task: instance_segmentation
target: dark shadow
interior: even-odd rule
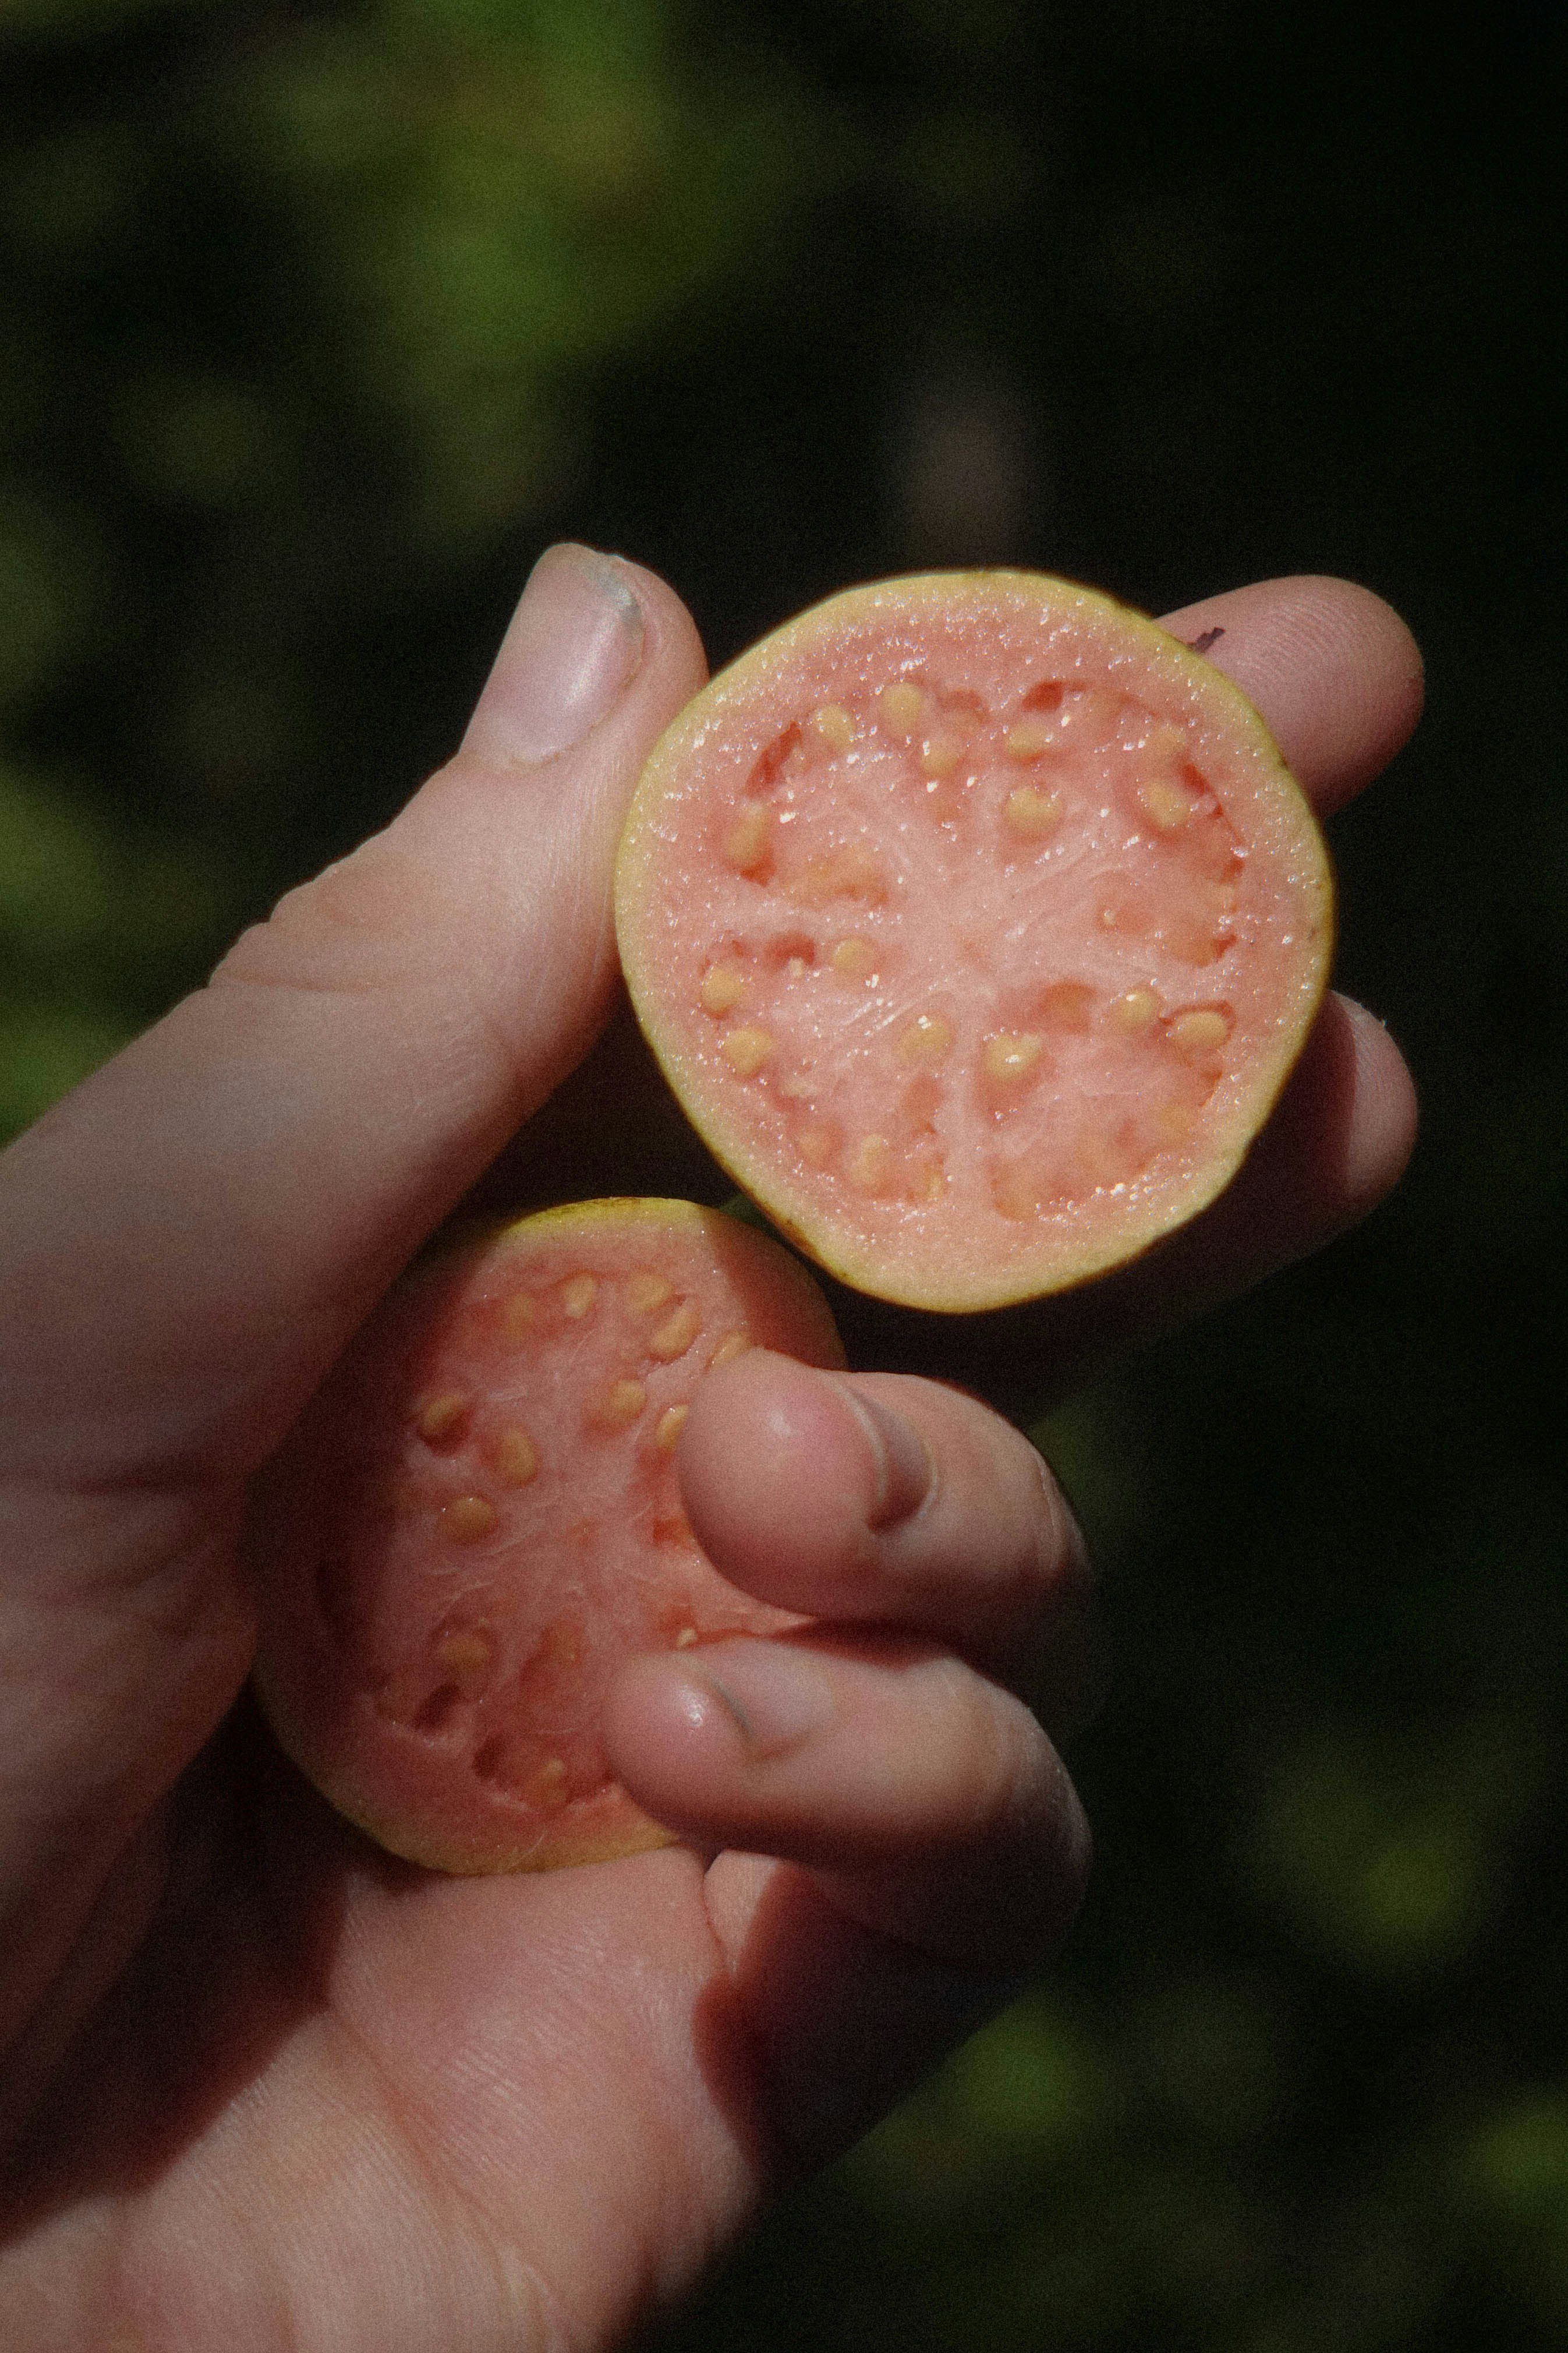
[[[853,1923],[829,1903],[805,1870],[781,1866],[758,1904],[734,1968],[700,2000],[693,2023],[697,2052],[713,2097],[753,2159],[766,2158],[763,2178],[804,2176],[838,2155],[921,2080],[949,2050],[1017,1994],[1018,1981],[952,1967]],[[756,2084],[766,2086],[759,2106]]]
[[[417,1887],[428,1875],[385,1855],[335,1815],[282,1757],[247,1691],[176,1795],[168,1889],[151,1933],[98,2012],[9,2159],[9,2181],[26,2185],[5,2218],[0,2244],[19,2239],[68,2206],[145,2192],[265,2070],[306,2019],[328,2006],[326,1989],[342,1925],[347,1873],[375,1873],[391,1888]]]

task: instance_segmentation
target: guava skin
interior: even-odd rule
[[[919,575],[845,592],[791,621],[719,675],[667,731],[647,763],[629,812],[616,873],[617,937],[632,1006],[673,1091],[711,1154],[798,1248],[854,1290],[923,1311],[965,1314],[1042,1297],[1121,1267],[1207,1208],[1235,1175],[1303,1047],[1326,987],[1332,948],[1332,880],[1317,821],[1257,712],[1202,655],[1112,599],[1046,575],[996,572]]]
[[[675,1454],[686,1409],[703,1372],[760,1344],[819,1366],[843,1366],[843,1351],[816,1283],[777,1243],[731,1219],[685,1202],[630,1198],[570,1205],[473,1235],[416,1268],[384,1300],[311,1402],[270,1472],[254,1532],[262,1616],[256,1686],[281,1746],[340,1812],[405,1860],[457,1873],[548,1869],[634,1852],[671,1841],[610,1775],[598,1727],[605,1689],[628,1657],[800,1622],[728,1585],[699,1547],[682,1511]]]

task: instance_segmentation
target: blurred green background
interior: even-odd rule
[[[658,2339],[665,2353],[795,2347],[1271,2352],[1568,2345],[1568,1891],[1562,1837],[1568,1622],[1560,1391],[1548,1368],[1565,1224],[1568,891],[1554,342],[1563,11],[1502,0],[1463,29],[1354,5],[971,0],[0,0],[0,1120],[15,1129],[196,979],[239,923],[387,814],[454,740],[532,555],[563,533],[626,551],[672,577],[721,659],[816,594],[887,569],[1002,557],[1086,576],[1155,610],[1270,572],[1344,571],[1400,605],[1428,652],[1430,717],[1385,786],[1333,828],[1343,880],[1342,982],[1388,1016],[1424,1086],[1425,1138],[1404,1193],[1362,1233],[1079,1398],[1039,1427],[1107,1568],[1119,1681],[1077,1763],[1101,1846],[1095,1892],[1060,1964],[826,2181],[799,2195]]]

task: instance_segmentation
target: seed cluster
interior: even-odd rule
[[[783,1128],[799,1171],[825,1188],[905,1211],[980,1208],[1022,1219],[1132,1182],[1162,1155],[1179,1150],[1227,1069],[1238,1017],[1223,976],[1237,934],[1246,854],[1183,730],[1114,691],[1042,680],[1005,710],[903,676],[863,695],[825,704],[780,733],[736,785],[714,788],[710,824],[725,885],[716,892],[716,934],[701,941],[692,980],[695,1049],[759,1127]]]
[[[465,1309],[489,1346],[499,1339],[516,1355],[518,1379],[492,1384],[464,1376],[461,1345],[450,1351],[451,1374],[410,1398],[395,1458],[375,1472],[374,1509],[428,1558],[430,1548],[450,1564],[451,1604],[408,1651],[405,1631],[393,1644],[398,1662],[389,1670],[375,1630],[353,1623],[351,1560],[330,1553],[316,1569],[314,1601],[331,1647],[353,1666],[379,1717],[415,1737],[468,1756],[472,1770],[494,1793],[548,1815],[607,1786],[607,1767],[584,1704],[584,1619],[568,1608],[520,1641],[509,1605],[516,1563],[556,1521],[563,1493],[581,1489],[584,1460],[599,1461],[600,1489],[621,1498],[620,1510],[568,1523],[563,1541],[589,1564],[613,1515],[626,1525],[641,1495],[652,1545],[688,1560],[694,1586],[711,1574],[680,1511],[672,1460],[698,1377],[751,1345],[746,1328],[706,1314],[701,1301],[655,1264],[620,1274],[578,1264],[542,1282],[505,1286]],[[699,1639],[699,1605],[678,1596],[658,1605],[649,1646],[688,1647]],[[575,1429],[568,1422],[561,1462],[553,1462],[542,1430],[560,1428],[563,1398],[575,1398]],[[531,1393],[549,1404],[534,1427],[517,1400]],[[561,1738],[540,1736],[553,1720]],[[605,1378],[605,1356],[620,1367]]]

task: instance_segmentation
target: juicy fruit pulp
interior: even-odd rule
[[[655,748],[634,800],[617,865],[616,915],[622,961],[637,1017],[683,1107],[717,1156],[792,1238],[851,1285],[899,1303],[947,1312],[994,1307],[1077,1283],[1134,1255],[1207,1204],[1232,1176],[1299,1053],[1327,981],[1332,886],[1318,826],[1256,712],[1219,671],[1148,620],[1094,593],[1040,575],[998,572],[919,576],[847,592],[809,611],[743,655],[689,706]]]
[[[511,1871],[609,1857],[668,1841],[610,1777],[597,1731],[605,1683],[627,1656],[795,1622],[731,1588],[701,1553],[681,1512],[674,1452],[687,1406],[704,1370],[757,1343],[823,1366],[844,1362],[830,1314],[812,1278],[774,1243],[719,1213],[678,1201],[610,1200],[543,1212],[420,1267],[389,1294],[317,1395],[279,1459],[257,1525],[263,1632],[256,1676],[281,1745],[335,1805],[396,1854],[452,1872]]]

